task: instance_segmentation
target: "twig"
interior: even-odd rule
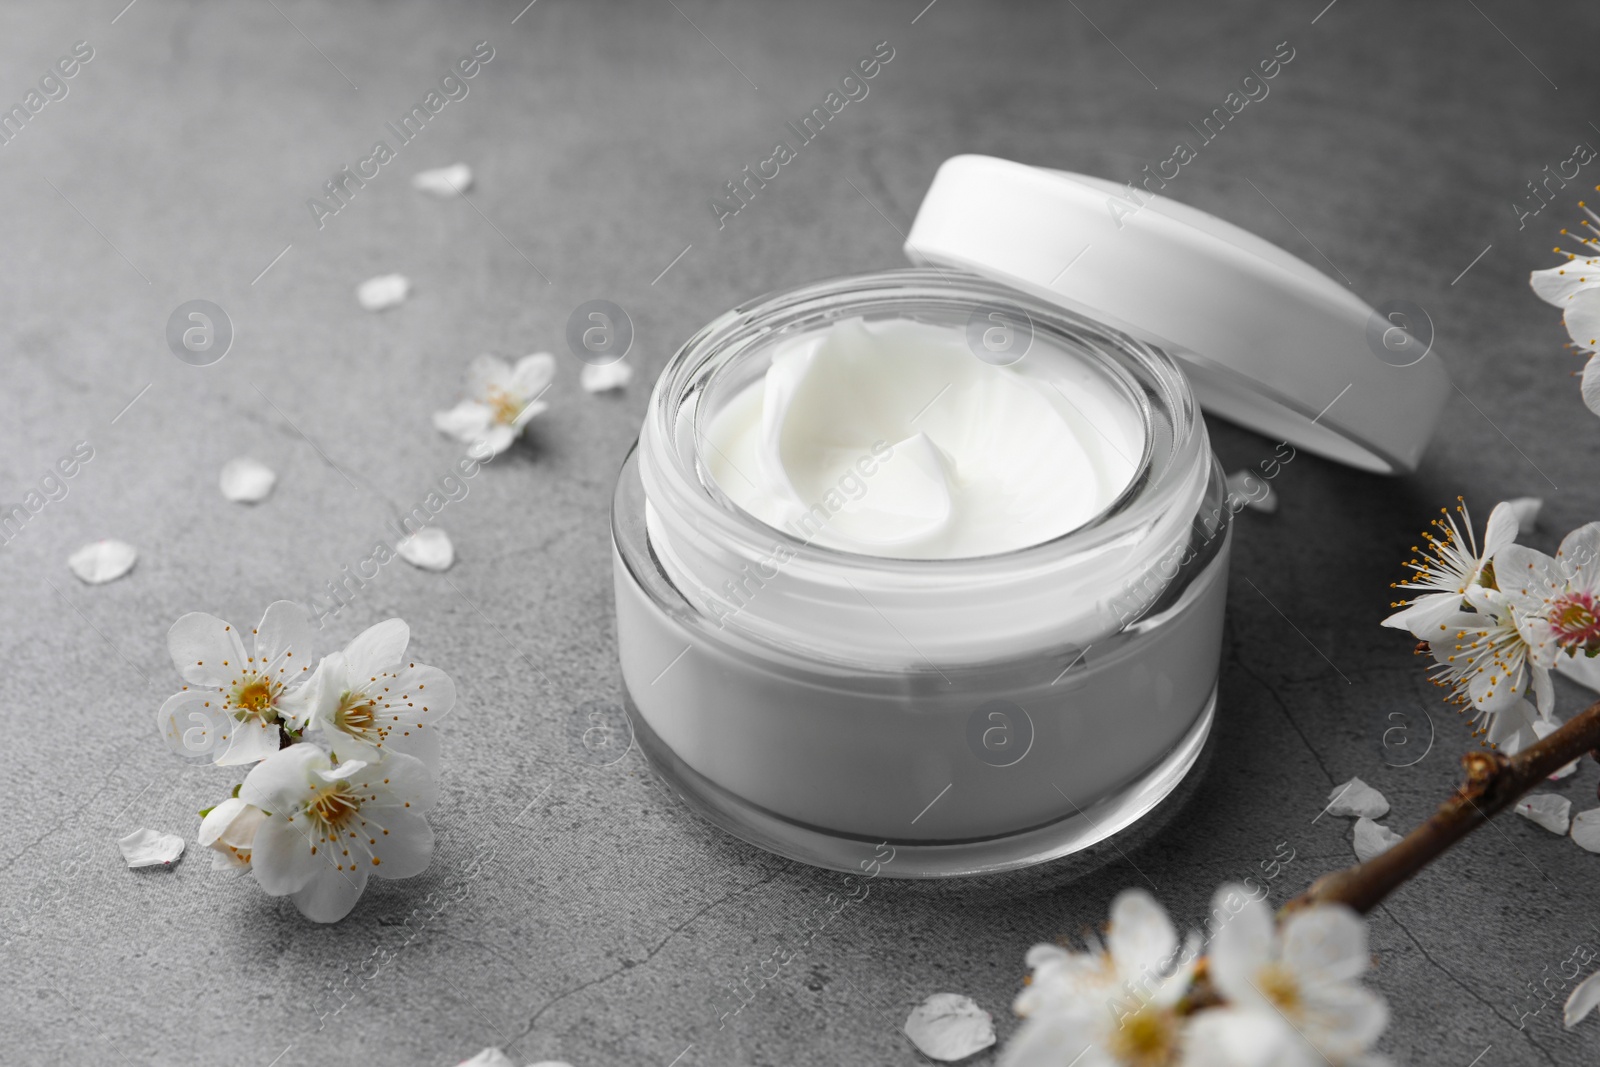
[[[1307,891],[1284,906],[1284,913],[1319,904],[1344,904],[1363,915],[1467,834],[1544,782],[1552,772],[1592,752],[1600,759],[1600,701],[1596,703],[1555,731],[1512,757],[1489,751],[1468,753],[1462,757],[1466,782],[1427,820],[1386,851],[1360,864],[1322,876]]]

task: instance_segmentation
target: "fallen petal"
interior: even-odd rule
[[[473,185],[473,173],[470,167],[462,162],[448,166],[419,172],[412,177],[411,184],[415,189],[443,198],[452,198],[458,196]]]
[[[911,1011],[904,1026],[904,1031],[924,1054],[933,1059],[949,1062],[962,1059],[994,1044],[996,1039],[991,1016],[968,997],[952,993],[935,993]]]
[[[398,542],[395,547],[399,555],[408,562],[421,569],[436,571],[446,570],[453,564],[454,558],[453,544],[443,530],[430,526],[421,529]]]
[[[69,557],[68,566],[79,579],[89,584],[102,584],[120,578],[131,570],[138,557],[137,549],[127,543],[114,540],[102,540],[85,545]]]
[[[1353,841],[1355,853],[1360,861],[1364,862],[1386,851],[1401,840],[1401,836],[1366,817],[1361,817],[1355,824]]]
[[[1600,971],[1596,971],[1576,987],[1566,1002],[1564,1014],[1564,1026],[1570,1028],[1587,1016],[1600,1002]]]
[[[1510,500],[1506,502],[1518,520],[1518,532],[1522,534],[1533,532],[1536,527],[1543,503],[1542,498],[1532,497],[1523,497]]]
[[[586,364],[580,374],[580,384],[586,392],[594,393],[623,388],[633,378],[633,368],[622,360],[606,364]]]
[[[365,310],[378,311],[393,307],[404,301],[409,293],[411,284],[408,278],[399,274],[390,274],[371,278],[361,283],[357,289],[358,304]]]
[[[1380,818],[1389,811],[1390,806],[1385,797],[1358,777],[1354,777],[1346,783],[1335,788],[1329,795],[1330,803],[1325,810],[1330,815],[1352,817]]]
[[[513,1062],[500,1048],[484,1048],[480,1053],[465,1061],[461,1061],[458,1067],[515,1067]]]
[[[1242,500],[1245,506],[1267,513],[1275,513],[1278,507],[1278,498],[1271,486],[1261,475],[1249,470],[1239,470],[1227,475],[1225,481],[1229,496],[1236,496]]]
[[[182,838],[176,835],[160,833],[146,828],[141,828],[120,839],[118,844],[130,869],[161,865],[170,865],[183,853],[185,844]]]
[[[1571,803],[1568,799],[1552,794],[1535,794],[1526,796],[1515,805],[1516,812],[1553,833],[1563,835],[1567,833],[1570,821]]]
[[[1574,817],[1571,823],[1570,834],[1574,841],[1586,850],[1593,852],[1600,852],[1600,808],[1586,810]]]
[[[232,502],[253,503],[261,501],[270,493],[275,484],[276,476],[272,470],[253,458],[240,456],[223,465],[220,477],[220,487],[225,498]]]

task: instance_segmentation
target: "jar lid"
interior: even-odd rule
[[[1430,342],[1396,331],[1403,319],[1386,320],[1352,291],[1302,260],[1226,221],[1162,196],[1093,177],[976,155],[953,156],[940,167],[914,221],[904,249],[913,262],[973,271],[1161,346],[1182,363],[1202,408],[1241,425],[1359,469],[1393,474],[1414,470],[1438,422],[1451,385],[1446,371]]]

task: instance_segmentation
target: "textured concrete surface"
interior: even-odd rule
[[[579,1065],[918,1063],[897,1023],[929,992],[969,993],[1009,1032],[1026,946],[1099,923],[1116,890],[1150,881],[1182,922],[1198,921],[1214,886],[1293,850],[1271,887],[1278,902],[1352,856],[1347,821],[1317,815],[1331,786],[1357,773],[1387,794],[1404,829],[1450,789],[1467,731],[1427,684],[1405,638],[1376,626],[1416,528],[1459,492],[1478,508],[1525,493],[1549,500],[1537,545],[1600,513],[1593,465],[1600,424],[1582,408],[1558,317],[1525,288],[1600,165],[1519,230],[1511,204],[1580,140],[1598,144],[1593,7],[1505,3],[978,4],[965,1],[759,5],[716,2],[215,5],[102,0],[0,10],[0,100],[10,104],[83,39],[95,55],[0,153],[0,498],[19,498],[81,440],[95,456],[0,554],[1,898],[5,910],[0,1059],[17,1063],[450,1064],[490,1043]],[[567,742],[574,708],[617,699],[607,537],[609,491],[656,372],[690,331],[735,302],[778,286],[900,263],[900,236],[939,161],[973,150],[1124,179],[1165,156],[1256,61],[1287,39],[1297,58],[1169,190],[1342,274],[1370,301],[1407,297],[1427,307],[1460,390],[1420,472],[1389,481],[1302,456],[1277,481],[1282,510],[1239,522],[1216,740],[1188,800],[1115,848],[1028,874],[946,886],[881,883],[814,939],[802,924],[839,880],[732,842],[662,795],[635,751],[609,767],[574,759]],[[194,836],[196,810],[222,796],[238,775],[182,764],[153,733],[152,711],[176,684],[163,636],[179,613],[202,608],[249,626],[271,599],[301,597],[365,555],[389,516],[425,496],[458,452],[429,427],[473,353],[560,350],[569,311],[596,297],[632,314],[640,379],[622,396],[586,396],[570,356],[527,443],[482,473],[440,517],[461,557],[444,577],[393,564],[325,630],[326,650],[393,613],[411,621],[417,655],[456,677],[434,866],[413,882],[377,883],[345,923],[321,928],[191,854],[172,871],[128,872],[113,839],[142,824]],[[1562,964],[1580,944],[1596,947],[1599,858],[1510,815],[1473,837],[1372,916],[1376,982],[1394,1007],[1386,1048],[1404,1063],[1593,1063],[1600,1026],[1561,1030]],[[721,232],[705,202],[881,40],[896,52],[870,89]],[[495,55],[457,99],[319,231],[304,204],[483,39]],[[179,363],[162,339],[169,312],[196,297],[223,305],[238,332],[230,354],[208,368]],[[143,555],[127,579],[90,589],[63,566],[70,549],[101,536],[132,541]],[[221,463],[248,451],[280,472],[277,492],[255,509],[225,503],[214,487]],[[422,198],[408,175],[461,158],[478,169],[471,203]],[[382,316],[357,309],[352,286],[389,270],[415,279],[413,299]],[[1269,454],[1265,439],[1214,422],[1214,444],[1231,469]],[[779,950],[796,954],[725,1027],[740,979],[772,970]],[[1592,762],[1554,790],[1590,808],[1600,773]],[[1420,753],[1405,769],[1381,736],[1400,721]]]

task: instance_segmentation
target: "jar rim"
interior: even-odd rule
[[[673,503],[701,523],[746,542],[775,543],[792,552],[842,568],[942,574],[1071,555],[1121,537],[1149,520],[1147,509],[1167,496],[1164,485],[1189,481],[1192,461],[1208,462],[1209,448],[1193,390],[1175,359],[1164,350],[1089,317],[1050,304],[997,281],[957,270],[924,266],[832,278],[763,294],[718,316],[690,337],[670,359],[651,394],[641,445],[648,439],[666,447],[640,449],[645,486],[670,491]],[[1131,390],[1129,399],[1142,421],[1144,445],[1133,475],[1118,495],[1090,520],[1047,540],[990,554],[945,558],[913,558],[861,553],[800,538],[749,513],[728,497],[703,465],[698,444],[706,435],[699,400],[734,363],[752,351],[771,348],[770,336],[785,324],[849,316],[864,309],[898,302],[977,307],[996,303],[1024,314],[1034,329],[1052,334],[1074,348],[1074,354],[1096,359],[1113,380]],[[688,449],[679,439],[686,405],[690,408]]]

